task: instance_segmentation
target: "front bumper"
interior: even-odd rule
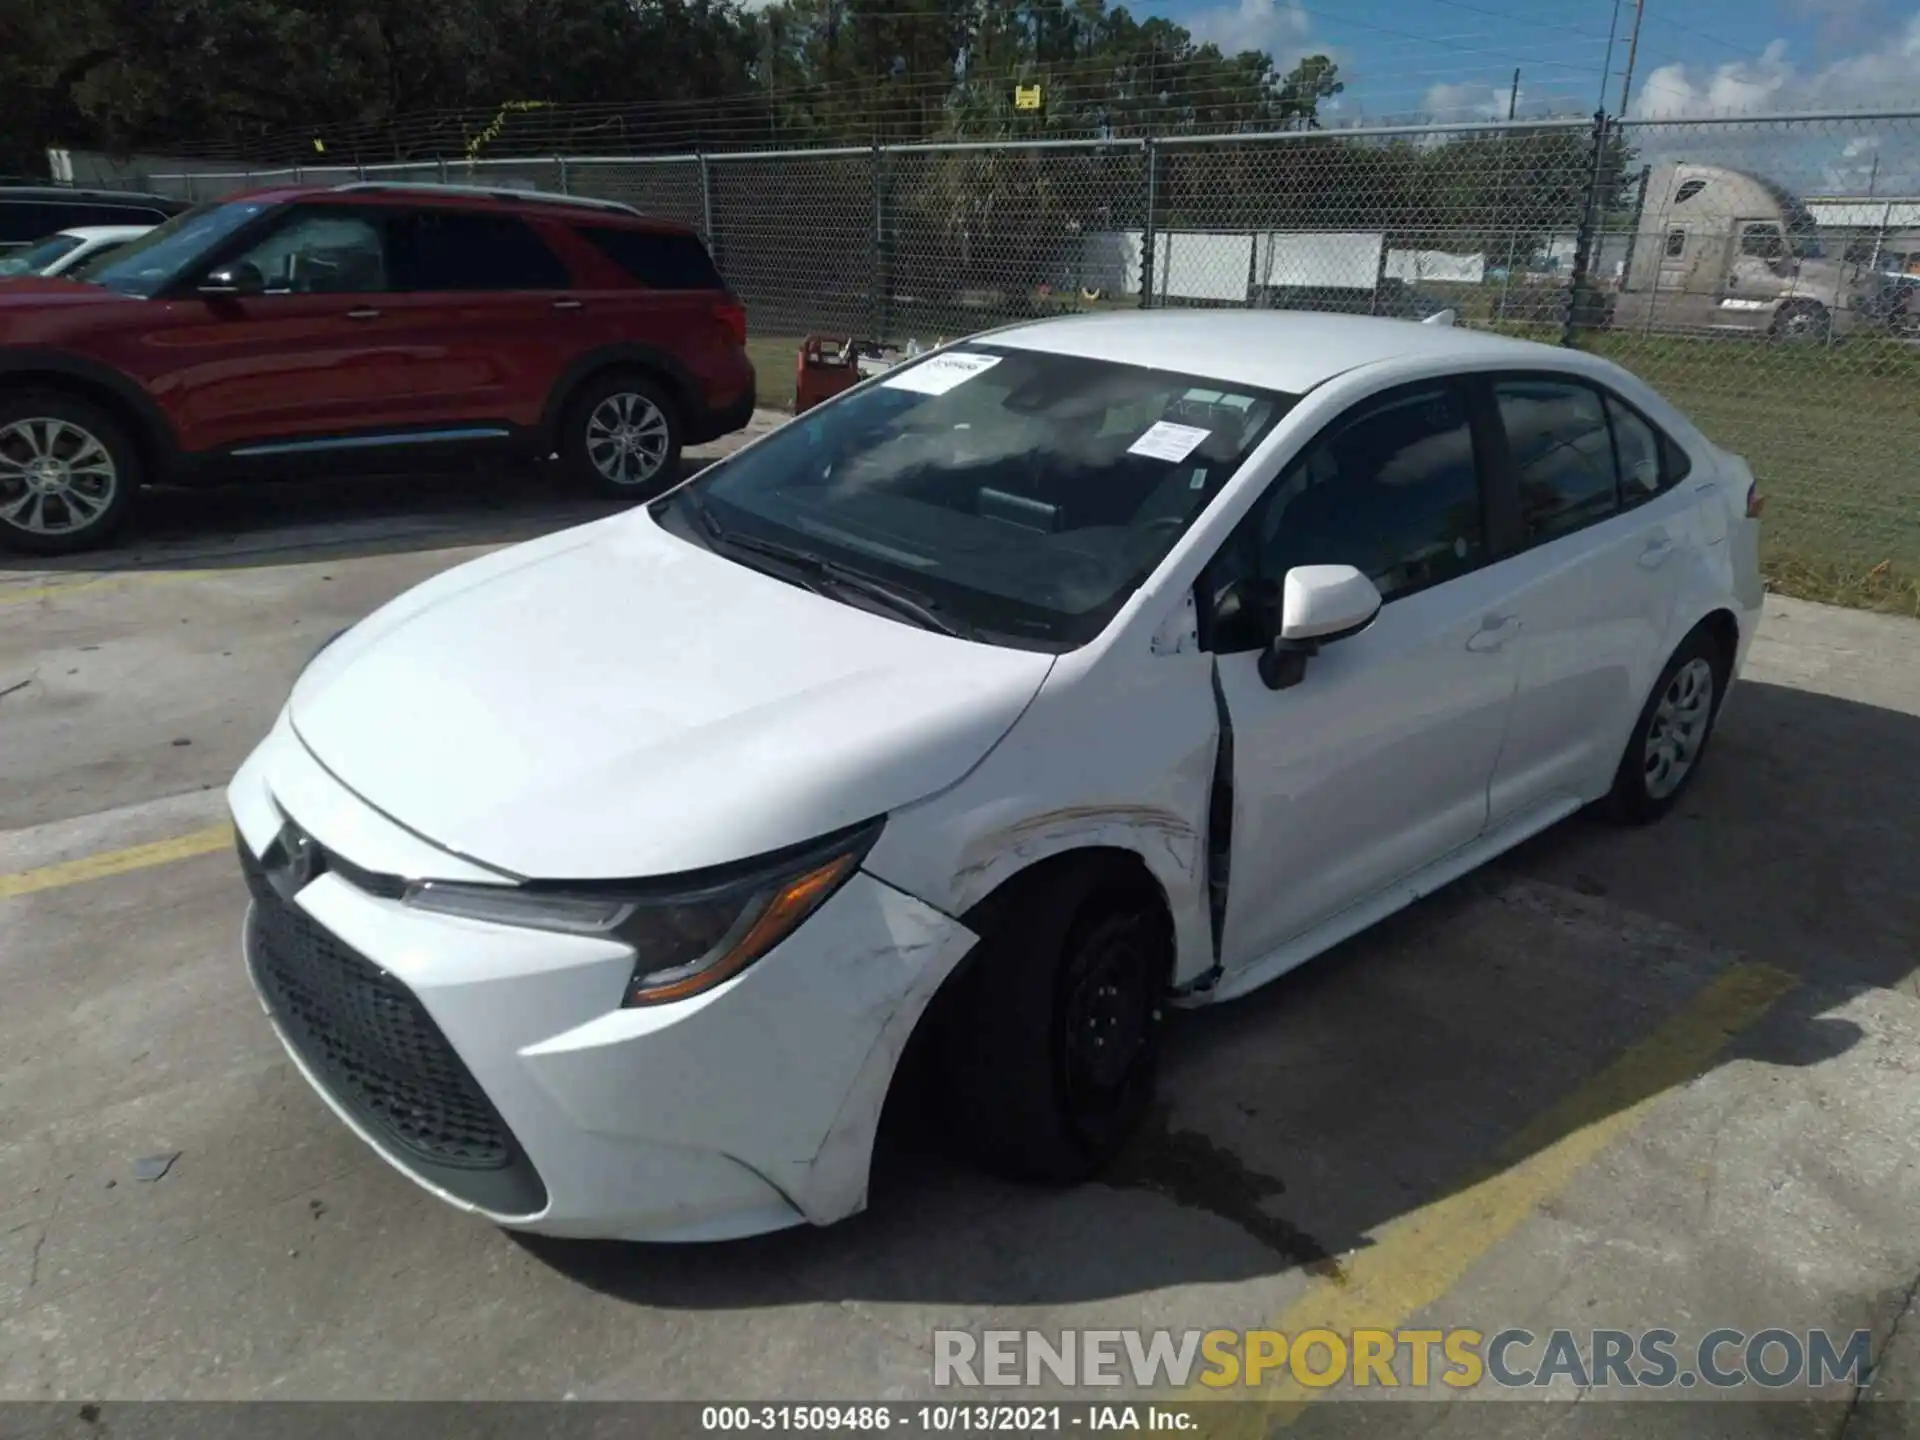
[[[387,1161],[450,1204],[508,1226],[560,1235],[662,1241],[714,1240],[842,1218],[863,1208],[873,1135],[895,1064],[921,1011],[975,937],[936,910],[861,872],[789,938],[745,972],[712,991],[669,1006],[620,1008],[634,959],[623,944],[429,914],[368,888],[354,868],[415,878],[477,879],[485,872],[416,838],[350,794],[316,764],[283,720],[238,773],[228,793],[254,898],[244,934],[248,965],[261,1001],[298,1068],[342,1120]],[[258,864],[289,817],[346,862],[282,894]]]

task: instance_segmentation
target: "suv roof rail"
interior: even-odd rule
[[[380,181],[353,181],[331,187],[337,192],[376,191],[420,192],[443,195],[480,197],[514,201],[533,202],[596,209],[641,217],[641,211],[623,202],[518,188],[459,185],[428,182]]]

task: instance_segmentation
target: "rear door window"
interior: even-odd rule
[[[713,290],[723,288],[723,282],[704,245],[697,236],[683,232],[651,231],[635,228],[580,225],[577,231],[637,283],[648,288],[678,290]]]
[[[570,288],[570,272],[525,221],[513,215],[434,209],[397,213],[391,226],[391,262],[394,288],[404,292],[544,291]]]
[[[1599,392],[1576,382],[1545,379],[1500,380],[1492,388],[1509,447],[1519,490],[1526,545],[1536,545],[1578,530],[1618,512],[1619,486],[1608,416]]]

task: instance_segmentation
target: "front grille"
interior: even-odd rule
[[[420,1002],[406,986],[329,933],[292,902],[281,898],[243,844],[243,865],[253,897],[248,951],[256,981],[292,1046],[333,1097],[415,1169],[469,1202],[509,1213],[531,1213],[545,1207],[544,1187],[478,1084]]]

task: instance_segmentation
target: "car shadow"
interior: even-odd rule
[[[711,1245],[672,1247],[514,1237],[529,1251],[576,1282],[635,1305],[706,1310],[831,1301],[1053,1306],[1305,1271],[1334,1279],[1383,1226],[1443,1199],[1585,1127],[1735,1063],[1808,1068],[1845,1053],[1863,1037],[1859,1025],[1831,1013],[1857,992],[1907,981],[1920,940],[1919,894],[1920,814],[1890,797],[1920,793],[1920,717],[1751,681],[1741,687],[1686,804],[1658,826],[1624,831],[1583,815],[1240,1002],[1183,1015],[1170,1033],[1160,1111],[1100,1183],[1060,1191],[985,1179],[949,1156],[910,1083],[896,1086],[875,1164],[868,1210],[843,1224]],[[1690,1062],[1632,1061],[1638,1043],[1717,984],[1762,965],[1794,980],[1719,1050]]]

